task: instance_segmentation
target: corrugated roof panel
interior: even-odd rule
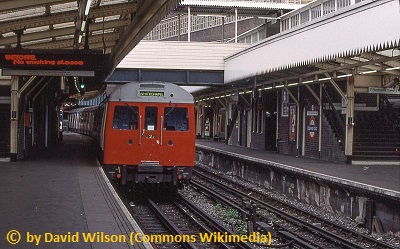
[[[249,44],[219,43],[189,42],[173,42],[151,41],[141,41],[121,62],[116,68],[135,68],[158,69],[166,69],[185,70],[189,69],[206,70],[224,70],[224,57],[250,46]]]

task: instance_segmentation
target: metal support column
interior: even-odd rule
[[[322,96],[323,85],[325,83],[322,83],[321,85],[320,83],[319,100],[319,126],[318,131],[319,143],[318,148],[319,146],[319,158],[321,158],[322,144],[322,127],[323,129],[322,121],[323,109],[322,102],[323,94]]]
[[[348,77],[347,84],[347,99],[346,104],[347,102],[346,113],[346,137],[345,150],[345,154],[346,156],[350,156],[352,155],[353,143],[353,135],[354,115],[354,77]]]
[[[10,135],[10,152],[12,155],[12,160],[15,161],[17,157],[18,149],[17,151],[18,139],[18,116],[19,98],[18,94],[19,86],[19,77],[17,76],[12,76],[11,79],[11,104]]]
[[[181,14],[178,14],[178,29],[177,36],[177,40],[180,41],[181,29]]]
[[[188,8],[188,18],[187,16],[188,20],[187,23],[188,27],[187,28],[188,37],[188,41],[189,43],[191,39],[190,34],[191,36],[191,14],[190,5]]]
[[[237,8],[235,8],[235,43],[237,43],[238,39],[237,40],[238,36],[238,19],[237,21],[238,17]]]
[[[221,39],[222,37],[222,42],[224,42],[225,38],[224,34],[225,30],[224,32],[225,28],[224,26],[225,26],[224,22],[225,24],[225,18],[224,17],[220,17],[222,18],[221,22],[222,20],[222,33],[221,31],[222,35]]]

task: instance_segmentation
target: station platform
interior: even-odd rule
[[[196,139],[196,147],[222,154],[275,167],[279,169],[301,174],[331,182],[372,192],[385,196],[400,200],[400,163],[397,165],[357,165],[341,164],[315,159],[279,154],[273,151],[267,151],[257,150],[245,147],[231,146],[221,142],[203,139]]]
[[[72,133],[64,133],[64,141],[58,143],[56,147],[39,153],[35,157],[28,160],[10,163],[0,163],[0,248],[59,248],[100,249],[111,248],[116,249],[135,248],[153,248],[150,244],[142,243],[130,243],[130,232],[141,233],[140,229],[118,198],[101,168],[96,162],[90,148],[91,140],[87,137]]]

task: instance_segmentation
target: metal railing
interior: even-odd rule
[[[327,87],[323,87],[323,103],[329,104],[326,106],[325,104],[323,109],[325,113],[329,123],[332,128],[334,132],[338,137],[338,139],[341,144],[345,144],[344,137],[345,139],[345,125],[343,120],[339,112],[335,107],[331,98],[326,88]]]
[[[281,17],[281,26],[280,28],[281,32],[295,28],[299,26],[315,20],[331,13],[336,12],[345,8],[349,6],[357,4],[365,0],[316,0],[304,6]]]
[[[393,127],[396,130],[399,137],[400,139],[400,110],[398,109],[393,108],[391,103],[386,95],[381,95],[380,98],[380,110],[388,121]]]

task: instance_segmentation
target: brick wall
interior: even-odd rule
[[[251,136],[251,148],[255,149],[264,150],[265,150],[265,133],[252,133]]]
[[[303,150],[302,146],[304,145],[304,157],[315,158],[344,163],[346,160],[343,149],[327,120],[323,115],[321,127],[322,135],[320,139],[318,129],[314,134],[313,140],[311,139],[310,132],[306,130],[310,125],[310,121],[311,115],[307,117],[307,111],[318,110],[317,115],[314,112],[315,126],[319,128],[319,108],[318,103],[308,90],[300,88],[299,101],[301,105],[299,114],[296,120],[299,124],[299,148],[297,152],[297,141],[291,142],[289,140],[289,133],[290,117],[282,116],[282,94],[279,94],[279,124],[278,149],[279,153],[283,154],[294,155],[292,156],[302,155]],[[322,139],[321,152],[319,152],[319,140]],[[319,88],[315,87],[314,91],[317,92]],[[303,130],[305,133],[303,142]],[[302,126],[304,121],[305,127]],[[303,121],[303,116],[306,119]]]

